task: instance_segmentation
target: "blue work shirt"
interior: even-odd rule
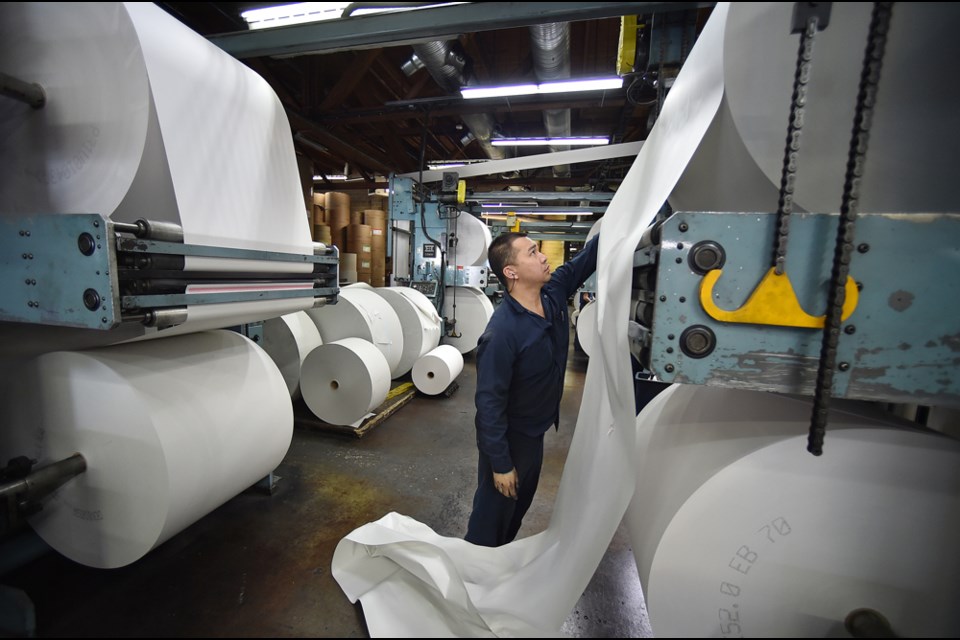
[[[508,431],[531,437],[540,437],[553,425],[558,425],[560,400],[562,395],[569,341],[570,326],[567,301],[595,270],[599,237],[594,237],[576,257],[556,269],[541,290],[541,299],[545,317],[541,317],[525,308],[508,294],[496,310],[478,342],[477,359],[476,423],[478,448],[490,459],[495,473],[507,473],[514,468],[506,435]]]

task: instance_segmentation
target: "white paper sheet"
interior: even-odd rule
[[[551,524],[545,532],[493,549],[477,547],[458,539],[438,537],[425,526],[395,514],[355,530],[340,542],[333,558],[333,573],[350,600],[362,599],[370,635],[555,635],[588,582],[615,531],[633,493],[633,485],[622,478],[632,477],[635,423],[632,376],[626,332],[633,253],[644,230],[664,202],[700,142],[719,105],[723,87],[721,43],[728,5],[718,4],[666,100],[663,112],[605,215],[600,247],[598,320],[605,339],[597,355],[591,358],[577,427],[565,466]],[[429,623],[420,614],[427,605],[435,612]]]
[[[0,452],[5,456],[28,455],[44,465],[80,452],[87,461],[87,470],[56,491],[29,523],[53,548],[76,562],[103,569],[127,565],[270,473],[285,456],[293,434],[292,404],[282,377],[265,352],[243,336],[225,330],[86,351],[50,353],[5,371],[6,381],[0,388],[0,406],[4,406],[5,428],[0,431]]]

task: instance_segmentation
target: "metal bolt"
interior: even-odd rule
[[[674,351],[675,350],[671,347],[668,347],[666,350],[666,351],[668,354],[672,354]]]
[[[102,323],[106,323],[108,322],[108,318],[106,317],[102,317]]]
[[[684,296],[680,296],[679,298],[679,302],[682,303],[683,303],[687,300],[686,299]]]
[[[862,243],[858,245],[857,249],[861,254],[866,253],[870,250],[869,244],[865,243]]]
[[[99,222],[98,220],[94,220],[93,224],[95,228],[96,227],[99,227]]]
[[[28,301],[28,307],[32,308],[33,306],[33,301]]]
[[[659,298],[659,299],[661,302],[665,302],[667,298],[666,297],[665,295],[661,295]]]
[[[675,261],[676,261],[677,264],[681,264],[683,261],[684,260],[680,257],[677,257]]]
[[[31,233],[28,229],[25,233],[26,236],[29,237],[30,237]]]
[[[675,339],[675,335],[673,334],[668,334],[668,340],[673,340]]]
[[[27,259],[28,255],[29,254],[23,253],[22,256],[23,259]]]
[[[671,364],[666,364],[664,368],[666,372],[671,373],[674,371],[674,366]]]
[[[24,230],[20,230],[19,233],[19,234],[22,238],[25,234],[25,232]]]
[[[841,362],[838,366],[839,370],[843,372],[847,371],[850,367],[849,363],[845,362]]]
[[[678,243],[677,245],[677,249],[680,250],[682,250],[684,247],[683,243]]]
[[[863,290],[863,284],[860,282],[856,282],[856,286],[859,292]]]
[[[25,284],[30,285],[31,283],[30,279],[26,279],[25,282]]]
[[[857,328],[853,325],[847,325],[844,330],[845,334],[851,335],[855,333]]]
[[[681,222],[678,227],[680,232],[686,232],[689,228],[688,224],[685,222]]]

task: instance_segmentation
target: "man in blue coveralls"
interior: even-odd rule
[[[471,543],[487,546],[499,546],[514,540],[537,489],[543,457],[543,437],[550,426],[558,426],[560,402],[563,388],[569,341],[568,299],[596,269],[598,237],[593,238],[578,255],[551,274],[546,256],[539,251],[537,244],[523,233],[505,233],[493,240],[488,252],[491,269],[504,284],[507,294],[493,315],[478,343],[477,360],[476,425],[479,454],[477,489],[465,539]]]

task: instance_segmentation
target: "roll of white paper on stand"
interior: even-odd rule
[[[403,331],[403,352],[394,377],[404,375],[412,369],[417,360],[438,346],[440,338],[442,320],[426,296],[413,288],[405,287],[379,287],[374,291],[386,300],[398,315]]]
[[[300,374],[302,363],[312,350],[321,345],[322,341],[319,331],[314,323],[305,312],[302,311],[267,320],[263,324],[263,339],[261,346],[273,360],[282,375],[292,398],[296,400],[301,397],[300,386]]]
[[[391,371],[391,377],[397,377],[403,351],[403,330],[398,316],[389,303],[370,288],[363,286],[355,285],[341,289],[338,303],[306,311],[319,329],[324,344],[351,337],[360,338],[371,343],[382,352],[387,361]]]
[[[599,340],[598,327],[596,313],[597,306],[595,301],[591,301],[581,309],[577,319],[576,330],[579,342],[585,353],[589,356],[595,352],[596,346]]]
[[[440,343],[454,346],[463,354],[468,353],[476,348],[478,341],[494,312],[493,305],[487,296],[481,290],[471,287],[446,287],[444,302],[444,316],[449,321],[455,318],[454,335],[442,335]]]
[[[291,401],[282,377],[266,353],[243,336],[226,330],[80,352],[53,352],[31,360],[8,373],[1,390],[6,426],[0,433],[2,456],[28,455],[44,465],[81,452],[88,470],[59,489],[29,521],[38,534],[56,550],[76,562],[99,569],[126,566],[273,471],[283,458],[292,438],[293,418]]]
[[[390,387],[390,369],[381,351],[369,342],[359,338],[346,338],[319,346],[308,355],[301,368],[301,391],[306,404],[315,415],[330,424],[354,426],[385,399]]]
[[[428,395],[437,395],[444,392],[462,371],[464,362],[462,354],[455,347],[448,345],[440,345],[419,359],[413,366],[412,377],[415,387],[420,391]]]
[[[487,262],[488,256],[487,252],[492,240],[490,229],[484,221],[472,215],[464,213],[457,218],[457,236],[458,240],[454,256],[456,265],[465,266],[478,266],[483,265]]]
[[[812,401],[773,394],[677,384],[656,398],[638,417],[636,493],[626,515],[653,630],[658,637],[768,636],[835,637],[849,612],[866,607],[883,614],[899,637],[955,637],[960,629],[954,606],[960,596],[960,554],[955,543],[960,533],[960,441],[878,419],[880,411],[863,403],[836,402],[831,412],[824,455],[815,458],[805,450]]]

